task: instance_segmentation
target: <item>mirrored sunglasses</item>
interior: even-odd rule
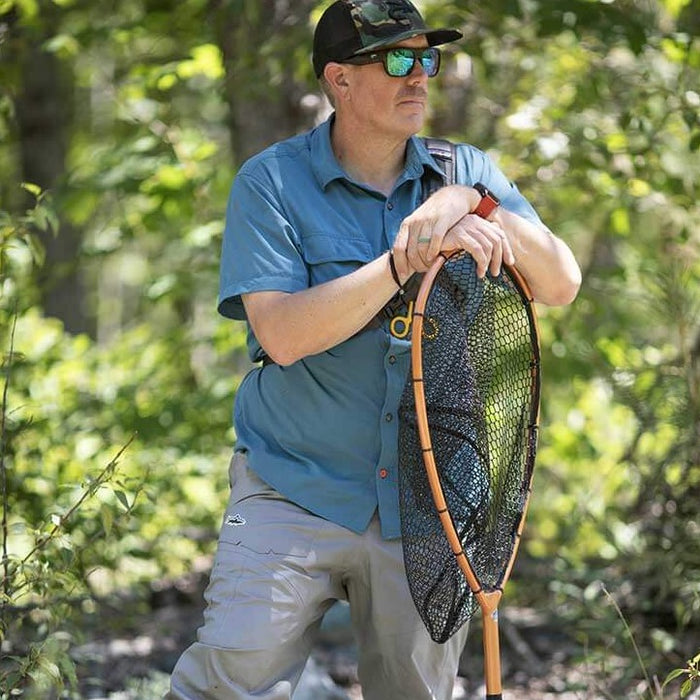
[[[417,59],[428,77],[434,77],[439,72],[441,55],[439,49],[433,47],[427,48],[419,48],[397,47],[377,51],[348,58],[343,62],[358,65],[383,62],[385,72],[392,77],[407,77],[413,70]]]

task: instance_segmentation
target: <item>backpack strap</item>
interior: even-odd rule
[[[437,175],[432,169],[427,169],[422,178],[423,195],[422,199],[425,200],[443,186],[454,184],[456,180],[456,170],[455,166],[456,156],[456,145],[448,140],[429,137],[422,138],[427,149],[442,171],[442,176]]]

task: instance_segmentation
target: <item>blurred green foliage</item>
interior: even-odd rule
[[[242,158],[278,137],[309,127],[324,114],[310,68],[308,48],[314,19],[325,2],[264,0],[132,0],[93,3],[80,0],[0,0],[0,333],[3,361],[2,468],[2,554],[0,698],[11,686],[33,698],[76,680],[70,650],[81,637],[81,620],[117,590],[128,588],[146,598],[153,581],[181,575],[211,553],[227,491],[231,404],[247,368],[244,327],[216,317],[217,266],[228,188]],[[546,223],[572,245],[584,269],[584,288],[569,309],[540,309],[545,383],[539,460],[525,542],[505,600],[552,610],[576,639],[591,666],[610,675],[612,697],[662,697],[648,688],[639,695],[639,665],[609,661],[634,655],[606,589],[614,596],[653,678],[678,667],[665,692],[690,687],[700,611],[700,216],[697,201],[700,161],[700,7],[693,0],[499,0],[486,4],[425,0],[419,3],[430,23],[462,26],[466,40],[450,49],[434,90],[430,132],[472,143],[490,152],[536,206]],[[80,305],[48,317],[43,306],[55,291],[45,270],[86,283]],[[75,229],[81,245],[69,263],[54,256]],[[64,323],[79,314],[91,333],[66,333]],[[36,138],[37,127],[61,146],[54,152]]]

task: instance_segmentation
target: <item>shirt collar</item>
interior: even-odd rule
[[[347,175],[338,163],[331,145],[331,128],[335,115],[333,114],[312,132],[310,145],[312,169],[317,180],[324,190],[333,181],[337,179],[347,179]],[[427,167],[440,175],[442,175],[442,171],[430,154],[422,139],[413,135],[408,141],[406,165],[399,182],[422,177]]]
[[[321,187],[325,190],[329,183],[337,179],[347,179],[347,176],[338,163],[331,145],[331,127],[336,115],[332,114],[329,118],[312,131],[310,149],[312,170]]]
[[[444,175],[443,171],[430,154],[424,140],[417,136],[412,136],[409,141],[407,150],[406,173],[408,178],[415,177],[422,177],[426,169],[430,169],[440,176]]]

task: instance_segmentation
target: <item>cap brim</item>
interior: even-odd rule
[[[462,38],[463,34],[458,30],[442,28],[443,29],[437,29],[411,30],[391,36],[376,42],[352,54],[353,56],[366,54],[381,48],[394,45],[402,41],[419,36],[426,36],[429,46],[435,46],[456,41]]]

